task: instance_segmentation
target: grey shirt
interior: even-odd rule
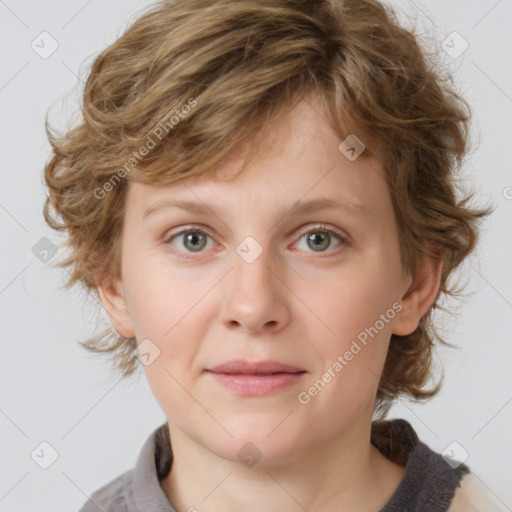
[[[447,511],[462,477],[469,473],[469,469],[464,463],[453,469],[441,456],[419,440],[417,434],[409,423],[402,419],[373,423],[371,441],[385,456],[406,467],[404,476],[398,488],[380,512],[443,512]],[[143,446],[134,468],[124,473],[95,492],[78,512],[176,512],[160,486],[160,482],[170,471],[172,464],[172,453],[168,425],[165,423],[153,431]]]

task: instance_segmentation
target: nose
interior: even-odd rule
[[[247,333],[270,332],[277,332],[285,327],[289,322],[290,314],[288,302],[290,292],[286,284],[286,277],[284,268],[276,259],[272,259],[269,250],[264,250],[253,260],[243,251],[243,247],[239,247],[233,258],[234,267],[226,278],[228,281],[224,289],[225,291],[221,314],[221,319],[228,329],[239,329]]]

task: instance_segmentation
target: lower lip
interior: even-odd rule
[[[290,373],[283,373],[264,375],[240,374],[226,374],[209,372],[217,381],[226,387],[243,395],[248,396],[260,396],[270,394],[273,392],[281,390],[298,382],[306,372]]]

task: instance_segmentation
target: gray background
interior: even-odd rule
[[[165,418],[142,375],[128,383],[109,371],[108,364],[87,354],[75,343],[93,333],[98,321],[94,302],[86,301],[80,286],[66,293],[61,290],[66,271],[50,268],[50,262],[41,261],[40,241],[44,236],[56,244],[62,239],[43,222],[42,209],[44,194],[41,171],[50,151],[44,132],[44,113],[52,106],[51,122],[62,129],[76,112],[81,84],[76,84],[95,55],[119,36],[137,12],[151,4],[147,1],[51,0],[40,2],[24,0],[0,0],[0,110],[1,177],[0,198],[1,259],[0,274],[1,350],[0,365],[0,511],[77,511],[90,493],[133,466],[144,440]],[[441,394],[423,406],[400,400],[390,415],[409,419],[424,442],[440,453],[456,440],[455,455],[469,453],[466,463],[506,510],[512,510],[512,445],[510,439],[512,420],[512,328],[508,322],[512,314],[512,289],[510,220],[512,215],[511,135],[512,97],[511,34],[512,0],[488,1],[404,1],[390,2],[409,15],[428,39],[441,41],[456,30],[470,46],[456,60],[444,55],[475,114],[474,137],[480,141],[463,170],[469,187],[478,188],[482,202],[490,201],[499,207],[487,222],[478,250],[459,272],[472,294],[463,304],[447,302],[446,307],[458,306],[457,317],[440,317],[447,339],[462,349],[437,351],[447,376]],[[46,440],[58,453],[57,459],[45,470],[36,463],[50,462],[51,450],[39,444]],[[39,54],[52,48],[50,38],[39,35],[46,30],[58,44],[56,52],[44,59]]]

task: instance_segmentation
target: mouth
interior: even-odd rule
[[[268,361],[250,362],[242,360],[234,360],[216,366],[206,370],[218,383],[242,396],[259,396],[271,394],[297,383],[307,372],[300,368],[275,361]]]

